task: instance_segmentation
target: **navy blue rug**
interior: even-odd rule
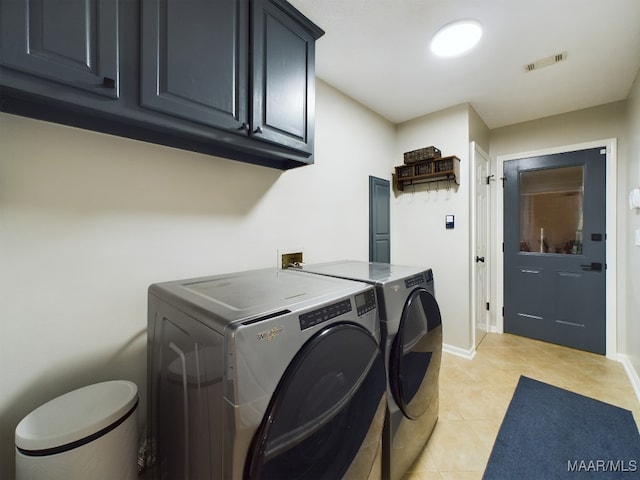
[[[627,410],[522,376],[518,384],[500,429],[483,476],[483,480],[496,480],[593,479],[640,479],[640,434],[631,412]]]

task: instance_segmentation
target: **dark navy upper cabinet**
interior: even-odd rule
[[[199,123],[224,129],[245,131],[248,120],[248,61],[249,57],[248,2],[235,0],[142,0],[141,71],[141,102],[142,106]]]
[[[313,149],[314,120],[315,112],[315,42],[324,32],[283,1],[273,0],[254,0],[252,14],[252,50],[253,54],[252,63],[252,111],[251,134],[272,142],[312,154]]]
[[[284,0],[0,0],[0,110],[7,112],[280,169],[287,169],[313,163],[313,141],[315,89],[315,40],[325,33]]]
[[[1,27],[0,32],[0,63],[6,67],[108,97],[119,98],[118,2],[114,0],[3,0],[0,4]]]
[[[178,0],[142,0],[142,73],[141,102],[143,106],[170,115],[212,126],[295,150],[307,155],[312,155],[315,87],[315,42],[324,32],[304,17],[286,2],[277,0],[192,0],[187,2]]]

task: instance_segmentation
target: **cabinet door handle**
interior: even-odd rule
[[[476,262],[479,262],[484,263],[485,261],[485,257],[482,257],[476,256]]]
[[[116,83],[115,79],[107,77],[103,77],[103,81],[102,86],[106,88],[113,89],[117,88],[116,87]]]
[[[253,133],[256,134],[262,134],[263,132],[263,131],[262,127],[258,126],[254,131]]]

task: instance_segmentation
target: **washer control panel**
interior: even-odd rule
[[[411,288],[415,286],[419,285],[425,282],[424,275],[420,274],[415,276],[405,279],[405,284],[406,288]]]
[[[301,330],[307,329],[330,320],[344,314],[352,311],[352,303],[351,299],[346,299],[299,315],[299,321]],[[375,290],[372,288],[355,296],[357,315],[361,316],[375,309],[377,305],[376,302]]]
[[[351,300],[347,299],[333,304],[328,305],[322,308],[311,311],[300,315],[299,319],[301,330],[305,330],[306,329],[327,321],[352,310]]]
[[[355,298],[358,316],[361,316],[370,311],[374,310],[376,307],[376,301],[374,289],[370,289],[363,293],[356,295]]]

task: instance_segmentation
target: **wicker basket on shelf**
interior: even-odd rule
[[[433,146],[423,148],[407,152],[404,153],[404,164],[411,164],[420,161],[432,159],[436,159],[441,157],[441,150]]]
[[[414,176],[414,167],[412,166],[399,166],[401,167],[397,167],[396,172],[398,177],[401,178],[411,177]]]

